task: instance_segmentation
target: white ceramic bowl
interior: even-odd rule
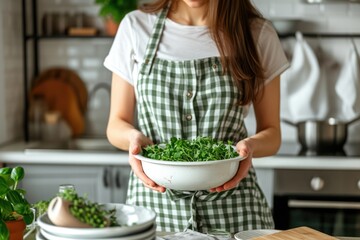
[[[142,162],[142,166],[144,171],[147,176],[159,185],[163,186],[169,189],[189,191],[206,190],[220,186],[232,178],[238,170],[239,162],[246,158],[241,156],[234,158],[222,160],[191,162],[167,161],[150,159],[139,154],[134,156]]]

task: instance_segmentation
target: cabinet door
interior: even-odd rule
[[[114,203],[125,203],[127,194],[128,184],[131,167],[129,166],[116,166],[118,167],[113,167],[113,179],[112,196],[111,201]]]
[[[73,184],[78,194],[81,196],[87,195],[89,200],[99,202],[109,202],[111,199],[111,189],[110,185],[105,185],[110,181],[111,176],[107,169],[101,166],[59,165],[27,165],[23,164],[21,165],[25,170],[25,177],[19,186],[27,191],[26,195],[29,202],[34,203],[43,200],[48,200],[57,195],[59,184]],[[9,165],[11,167],[15,167],[10,165]]]
[[[264,193],[268,203],[271,208],[273,207],[273,203],[274,175],[274,170],[272,169],[268,169],[256,168],[256,172],[258,180],[258,182],[261,188]]]

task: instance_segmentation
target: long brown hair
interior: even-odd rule
[[[262,91],[264,86],[263,69],[261,65],[256,46],[253,37],[251,29],[251,24],[257,19],[262,19],[262,15],[252,4],[249,0],[209,0],[208,23],[210,33],[219,50],[224,73],[230,73],[236,81],[236,84],[242,94],[239,100],[239,104],[244,105],[256,100],[259,95]],[[170,0],[158,0],[151,3],[147,3],[140,7],[142,11],[150,13],[159,11],[169,4]]]

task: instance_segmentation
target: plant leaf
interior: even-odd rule
[[[24,169],[22,167],[18,166],[14,168],[13,167],[11,174],[11,178],[16,182],[17,182],[21,181],[24,177],[25,176]]]
[[[6,182],[8,186],[9,187],[13,186],[15,182],[13,181],[15,180],[11,179],[11,173],[12,169],[8,167],[4,167],[6,168],[1,168],[0,171],[0,177],[2,177]]]
[[[6,181],[6,179],[4,179],[1,175],[0,178],[0,196],[2,196],[6,194],[10,189]]]
[[[126,14],[136,9],[137,7],[137,1],[135,0],[96,0],[95,3],[101,5],[99,12],[99,16],[104,16],[102,17],[110,16],[115,21],[113,22],[119,23]]]
[[[11,190],[7,192],[6,196],[9,202],[10,202],[14,205],[19,204],[26,204],[27,202],[21,195],[20,193],[15,190]]]
[[[16,204],[14,207],[14,211],[19,214],[22,215],[24,220],[27,225],[33,222],[34,218],[34,215],[30,208],[31,207],[27,204]]]
[[[12,169],[8,167],[4,167],[0,169],[0,175],[10,175],[12,170]]]
[[[25,197],[26,191],[23,189],[18,189],[14,190],[17,191],[25,200]]]
[[[31,224],[34,220],[34,216],[33,213],[29,213],[31,214],[27,214],[23,215],[23,218],[26,224],[27,225]]]
[[[3,215],[4,216],[10,214],[14,211],[13,206],[7,201],[0,198],[0,208]]]
[[[14,207],[14,211],[19,214],[22,215],[27,214],[29,207],[28,208],[25,204],[21,203],[18,203],[20,204],[15,204]]]
[[[4,221],[1,218],[0,221],[0,240],[8,240],[10,237],[9,230],[8,230],[6,225]]]

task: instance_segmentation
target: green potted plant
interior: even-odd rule
[[[105,25],[107,34],[114,36],[116,33],[119,24],[123,17],[129,12],[136,9],[137,7],[137,0],[95,0],[96,4],[100,5],[99,16],[101,16],[105,18]]]
[[[18,188],[18,183],[23,179],[25,174],[23,167],[18,166],[14,168],[5,167],[0,168],[0,240],[14,240],[23,239],[23,236],[26,225],[32,223],[34,219],[34,215],[31,209],[31,204],[29,204],[25,197],[25,191]]]

